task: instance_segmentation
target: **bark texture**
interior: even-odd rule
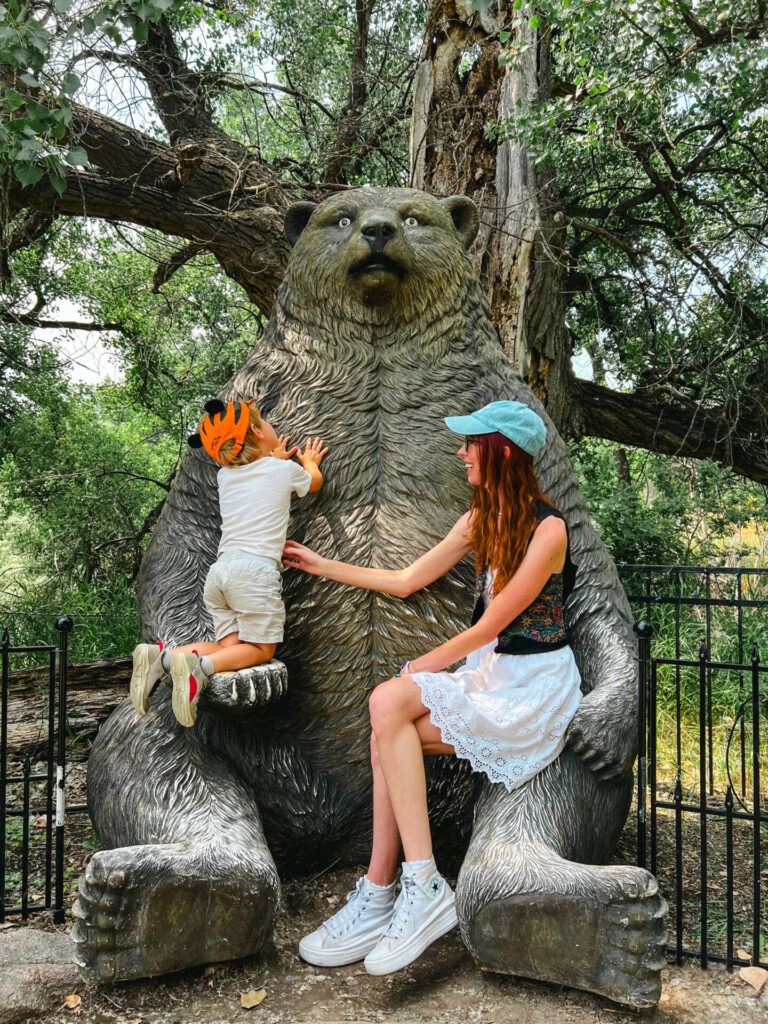
[[[499,66],[498,30],[504,27],[509,12],[504,4],[494,13],[473,14],[468,3],[448,1],[433,4],[415,83],[411,139],[411,178],[414,186],[441,195],[456,193],[470,195],[481,209],[482,226],[473,252],[505,353],[543,403],[562,434],[573,434],[576,423],[568,413],[574,374],[570,369],[571,343],[565,323],[563,224],[555,175],[551,167],[533,167],[526,152],[510,138],[490,138],[485,127],[514,116],[517,110],[550,95],[549,36],[545,31],[526,28],[518,43],[526,48],[518,65]]]
[[[68,667],[67,720],[72,732],[82,738],[94,737],[102,723],[127,696],[131,672],[131,657],[76,663]],[[13,756],[42,751],[48,740],[48,667],[10,673],[8,707],[8,753]]]

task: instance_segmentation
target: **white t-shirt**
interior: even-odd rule
[[[218,553],[219,557],[226,551],[237,550],[272,559],[280,566],[287,530],[292,492],[301,497],[307,494],[312,478],[302,466],[292,460],[282,460],[269,455],[243,466],[223,467],[217,473],[222,530]]]

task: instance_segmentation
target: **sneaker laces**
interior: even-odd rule
[[[364,910],[370,898],[370,894],[363,891],[364,878],[362,876],[357,882],[355,888],[347,894],[347,903],[323,925],[332,939],[337,940],[349,927],[355,923],[360,915]]]
[[[392,918],[384,936],[390,939],[397,938],[405,934],[408,925],[413,926],[413,913],[412,908],[415,902],[418,888],[425,896],[427,893],[425,888],[415,877],[403,875],[401,879],[402,885],[401,891],[396,902]]]

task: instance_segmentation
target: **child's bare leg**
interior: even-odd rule
[[[209,676],[217,672],[234,671],[255,666],[271,660],[277,644],[256,643],[241,641],[237,633],[231,633],[216,644],[205,643],[175,650],[171,653],[170,670],[173,686],[172,704],[175,716],[181,725],[190,726],[195,722],[197,705],[200,694],[207,684]]]
[[[199,642],[171,649],[170,654],[185,653],[192,653],[196,652],[200,655],[211,655],[220,649],[221,644],[212,642]]]
[[[235,632],[227,635],[218,642],[205,642],[195,643],[172,649],[171,655],[179,653],[195,653],[201,656],[209,656],[216,672],[233,671],[265,663],[274,657],[276,644],[257,643],[239,640],[239,634]]]
[[[239,640],[238,634],[231,634],[222,640],[216,651],[208,653],[216,672],[233,671],[262,664],[272,659],[276,648],[276,644],[257,643]],[[231,637],[238,638],[234,642],[226,643]]]

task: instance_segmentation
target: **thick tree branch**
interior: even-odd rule
[[[41,319],[31,314],[16,314],[4,309],[0,311],[0,321],[11,324],[27,326],[45,329],[59,329],[89,331],[113,331],[124,332],[124,326],[117,322],[86,322],[57,319]]]
[[[579,406],[578,417],[581,436],[595,436],[660,453],[683,457],[710,458],[744,476],[762,483],[768,483],[768,453],[764,441],[766,421],[752,409],[728,407],[709,410],[694,403],[672,398],[659,389],[646,393],[625,394],[580,379],[574,382],[574,398]]]
[[[375,0],[355,0],[356,26],[349,77],[349,89],[346,107],[338,120],[332,153],[327,164],[324,178],[328,182],[345,182],[344,171],[360,132],[360,124],[365,103],[368,95],[366,70],[369,28]]]
[[[282,214],[274,208],[263,207],[231,213],[186,196],[183,190],[173,194],[158,188],[134,185],[129,181],[83,171],[70,170],[67,174],[67,189],[61,198],[45,180],[25,190],[16,183],[11,183],[8,197],[11,215],[26,207],[45,213],[93,217],[157,229],[167,235],[179,236],[209,250],[217,259],[227,274],[243,287],[250,298],[266,316],[271,310],[275,291],[281,280],[288,259],[289,247],[282,230]]]

